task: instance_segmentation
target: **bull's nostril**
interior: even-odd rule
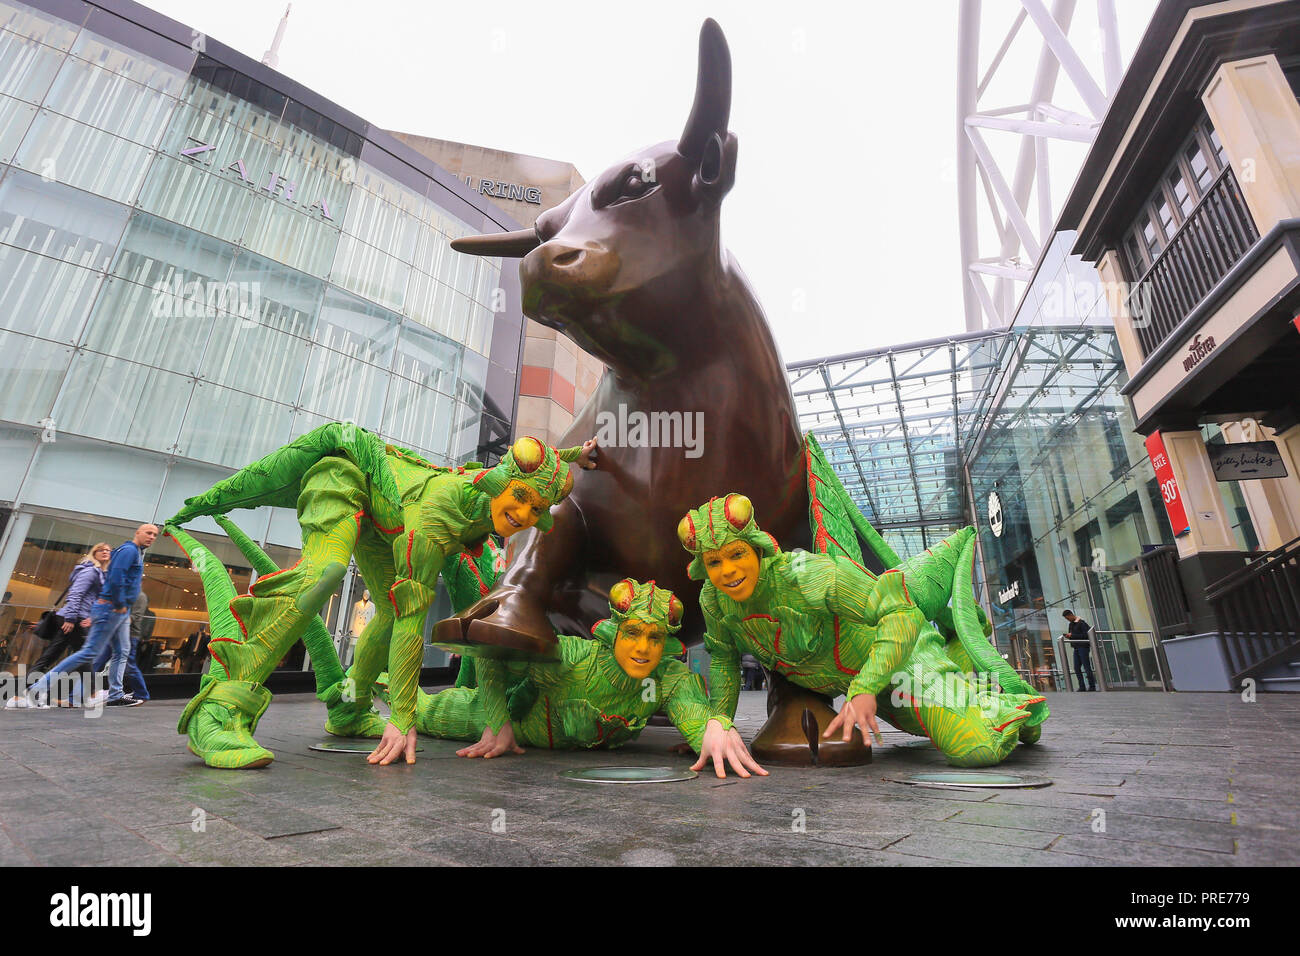
[[[576,264],[585,256],[584,250],[578,249],[572,249],[556,255],[552,261],[553,265],[561,267],[565,267]]]

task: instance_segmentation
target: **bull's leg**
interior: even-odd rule
[[[441,644],[456,646],[472,656],[482,647],[508,648],[512,656],[546,658],[555,657],[557,642],[547,615],[554,591],[571,576],[580,557],[585,536],[585,524],[571,500],[566,500],[552,510],[555,526],[546,534],[530,531],[512,538],[507,567],[490,593],[458,616],[439,622],[435,629],[434,640]]]
[[[247,593],[230,602],[230,613],[239,625],[240,637],[216,637],[208,645],[214,661],[201,683],[200,693],[185,707],[178,729],[188,736],[190,749],[211,766],[231,769],[263,766],[272,761],[274,754],[257,744],[252,734],[271,697],[262,684],[341,583],[356,542],[361,519],[369,502],[366,477],[350,460],[331,457],[318,462],[305,474],[297,506],[303,541],[302,558],[291,568],[260,578]]]
[[[856,766],[871,762],[871,750],[856,730],[847,744],[838,736],[826,740],[820,736],[836,716],[832,699],[797,685],[775,672],[770,672],[767,701],[768,718],[749,748],[755,759],[762,763],[802,766],[809,766],[813,763],[812,752],[804,726],[803,711],[810,711],[815,722],[818,741],[817,764],[823,766]]]

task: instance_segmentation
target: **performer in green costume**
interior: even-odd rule
[[[492,530],[505,538],[534,525],[545,533],[552,523],[548,509],[568,495],[574,481],[566,463],[579,459],[582,447],[559,452],[534,438],[520,438],[496,467],[439,468],[355,425],[335,422],[316,429],[193,498],[167,523],[169,532],[198,515],[223,515],[234,507],[295,506],[302,530],[302,558],[293,567],[261,576],[248,591],[229,600],[228,613],[238,632],[214,637],[209,645],[214,663],[179,720],[178,730],[188,736],[190,749],[215,768],[263,767],[274,757],[251,736],[272,695],[261,684],[298,639],[305,638],[318,674],[318,696],[330,707],[326,730],[340,735],[383,736],[370,761],[387,764],[401,754],[414,762],[416,689],[423,652],[423,623],[445,561],[465,550],[477,551]],[[311,625],[329,596],[337,591],[353,555],[369,590],[386,596],[360,638],[351,670],[344,678],[328,635]],[[371,705],[372,684],[383,669],[390,673],[391,715],[386,725]]]
[[[476,660],[479,688],[454,687],[432,695],[419,691],[416,726],[420,732],[440,738],[479,742],[485,727],[498,734],[507,723],[514,722],[514,740],[548,749],[616,748],[638,737],[652,714],[663,711],[700,755],[696,770],[712,757],[717,775],[723,777],[726,759],[740,776],[766,772],[745,753],[745,761],[729,753],[728,743],[733,733],[731,719],[712,710],[700,678],[674,657],[683,649],[672,635],[680,630],[683,606],[672,593],[654,584],[625,579],[610,589],[610,616],[592,627],[593,640],[560,634],[561,664],[533,664],[487,659]],[[477,744],[457,752],[463,756],[491,755]],[[511,752],[524,753],[516,743]]]
[[[734,716],[740,683],[739,656],[751,652],[766,666],[799,685],[832,697],[845,693],[846,704],[824,735],[840,730],[847,741],[855,726],[878,733],[877,712],[898,728],[931,739],[955,767],[991,766],[1006,758],[1019,740],[1035,741],[1047,712],[1043,696],[980,689],[967,676],[971,657],[957,643],[950,649],[919,607],[909,590],[909,567],[926,568],[930,576],[917,575],[915,583],[923,588],[942,578],[952,582],[957,566],[970,560],[970,549],[949,539],[940,550],[878,577],[846,557],[781,551],[776,541],[758,527],[750,499],[734,493],[687,513],[677,530],[684,547],[694,555],[688,573],[695,580],[705,580],[700,602],[706,621],[706,645],[711,652],[710,687],[713,708]],[[976,620],[973,601],[957,589],[952,612]],[[936,565],[950,565],[936,575]]]

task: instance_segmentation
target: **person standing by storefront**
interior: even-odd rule
[[[109,667],[109,696],[105,706],[135,706],[144,702],[122,693],[122,680],[130,650],[129,632],[130,610],[139,593],[143,574],[143,551],[157,538],[158,528],[152,524],[143,524],[137,530],[132,540],[125,542],[112,552],[103,591],[92,607],[90,633],[81,650],[67,658],[34,684],[28,691],[28,698],[38,707],[49,705],[40,703],[42,695],[48,695],[53,677],[58,674],[78,672],[82,668],[91,666],[106,645],[113,649]]]
[[[1074,649],[1073,660],[1074,670],[1080,691],[1097,691],[1096,681],[1091,665],[1088,633],[1091,628],[1088,623],[1074,614],[1072,610],[1065,610],[1064,616],[1068,623],[1068,634],[1062,636],[1070,642]],[[1085,673],[1087,677],[1086,686],[1084,678]]]

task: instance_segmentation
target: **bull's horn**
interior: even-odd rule
[[[731,97],[731,63],[728,46],[720,26],[711,18],[705,20],[700,32],[697,82],[694,103],[676,150],[683,156],[694,158],[701,156],[709,139],[716,133],[726,138]]]
[[[454,239],[450,242],[451,249],[462,253],[482,256],[523,257],[539,245],[540,241],[534,228],[511,232],[479,235]]]

